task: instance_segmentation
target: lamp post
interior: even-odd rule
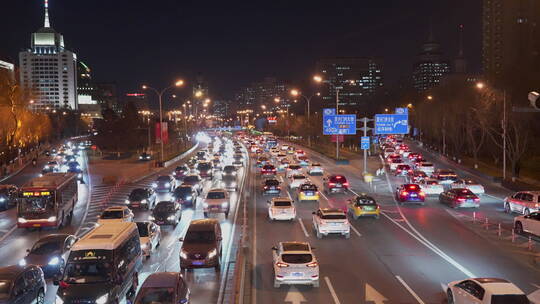
[[[183,85],[185,81],[181,80],[177,80],[175,84],[165,88],[163,90],[159,91],[156,89],[152,87],[145,85],[141,87],[146,90],[146,89],[151,90],[157,94],[159,102],[159,111],[160,133],[160,151],[161,149],[160,158],[160,162],[163,163],[164,157],[164,153],[163,132],[163,124],[162,101],[162,97],[165,92],[170,89],[175,87],[179,87]]]
[[[296,97],[298,96],[304,98],[307,104],[307,114],[308,132],[309,132],[311,127],[310,122],[310,103],[311,99],[315,96],[320,96],[320,93],[317,93],[307,97],[305,95],[301,94],[301,92],[295,89],[294,89],[290,92],[292,96]],[[311,134],[308,134],[308,146],[311,146]]]

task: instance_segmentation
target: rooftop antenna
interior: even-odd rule
[[[50,28],[50,23],[48,9],[48,0],[44,0],[45,16],[44,23],[44,27],[46,28]]]

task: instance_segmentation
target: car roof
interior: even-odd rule
[[[340,214],[344,214],[343,210],[342,210],[338,208],[320,208],[319,210],[323,213],[325,214],[336,213]]]
[[[126,209],[130,209],[126,206],[111,206],[113,207],[109,207],[102,211],[105,211],[103,212],[108,211],[122,211]]]
[[[172,287],[176,287],[181,274],[177,272],[156,272],[158,273],[153,273],[147,277],[142,286],[142,288],[154,288],[167,287],[171,288]]]
[[[507,281],[503,279],[495,278],[475,278],[471,279],[482,285],[482,287],[492,295],[503,294],[524,294],[524,292],[512,283]]]
[[[51,241],[56,242],[63,241],[68,237],[72,235],[68,234],[49,234],[51,235],[47,235],[39,239],[36,243],[38,242]]]
[[[229,192],[225,189],[221,188],[216,188],[209,190],[209,192]]]
[[[216,224],[219,224],[219,221],[216,219],[200,219],[196,220],[192,220],[188,228],[188,231],[206,231],[213,228]]]
[[[540,195],[540,191],[520,191],[515,193],[524,193],[536,195]]]
[[[274,202],[279,201],[287,201],[292,202],[292,200],[287,197],[274,197],[276,198],[273,198],[270,200]]]
[[[289,242],[282,242],[280,243],[283,250],[289,252],[289,251],[296,252],[311,252],[309,243],[305,242],[299,242],[291,241]]]
[[[0,269],[0,279],[5,280],[11,280],[15,278],[25,271],[30,267],[35,267],[31,265],[24,267],[17,265],[10,265],[12,266],[2,267]]]

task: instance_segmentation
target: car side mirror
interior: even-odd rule
[[[315,213],[317,212],[312,212],[313,215],[317,214]]]
[[[273,246],[271,249],[275,251],[279,250],[278,249],[277,247]]]
[[[184,240],[183,236],[182,238],[181,236],[179,239],[180,242],[183,242]]]
[[[220,236],[218,236],[217,239],[218,241],[222,241],[224,239]]]

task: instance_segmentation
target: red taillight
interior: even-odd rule
[[[342,184],[344,185],[343,186],[347,187],[350,185],[348,184],[350,183],[346,182]]]
[[[310,267],[317,267],[318,265],[318,263],[316,262],[313,262],[309,263],[305,266]]]
[[[336,184],[332,182],[331,183],[330,181],[329,186],[335,186]]]
[[[402,171],[402,169],[398,169],[395,171],[400,172]]]
[[[464,198],[458,198],[457,201],[461,202],[465,202],[466,199]]]
[[[281,262],[277,262],[276,265],[278,267],[282,268],[289,267],[289,265],[285,263]]]
[[[59,287],[62,288],[66,288],[70,285],[64,281],[60,281],[59,283]]]
[[[408,172],[411,173],[414,171],[411,169],[409,169]]]
[[[419,194],[421,196],[425,196],[425,193],[422,191],[420,191]]]
[[[475,203],[476,202],[479,202],[481,200],[478,198],[474,198]]]
[[[401,194],[401,196],[407,196],[408,194],[408,192],[406,191],[402,191]]]

